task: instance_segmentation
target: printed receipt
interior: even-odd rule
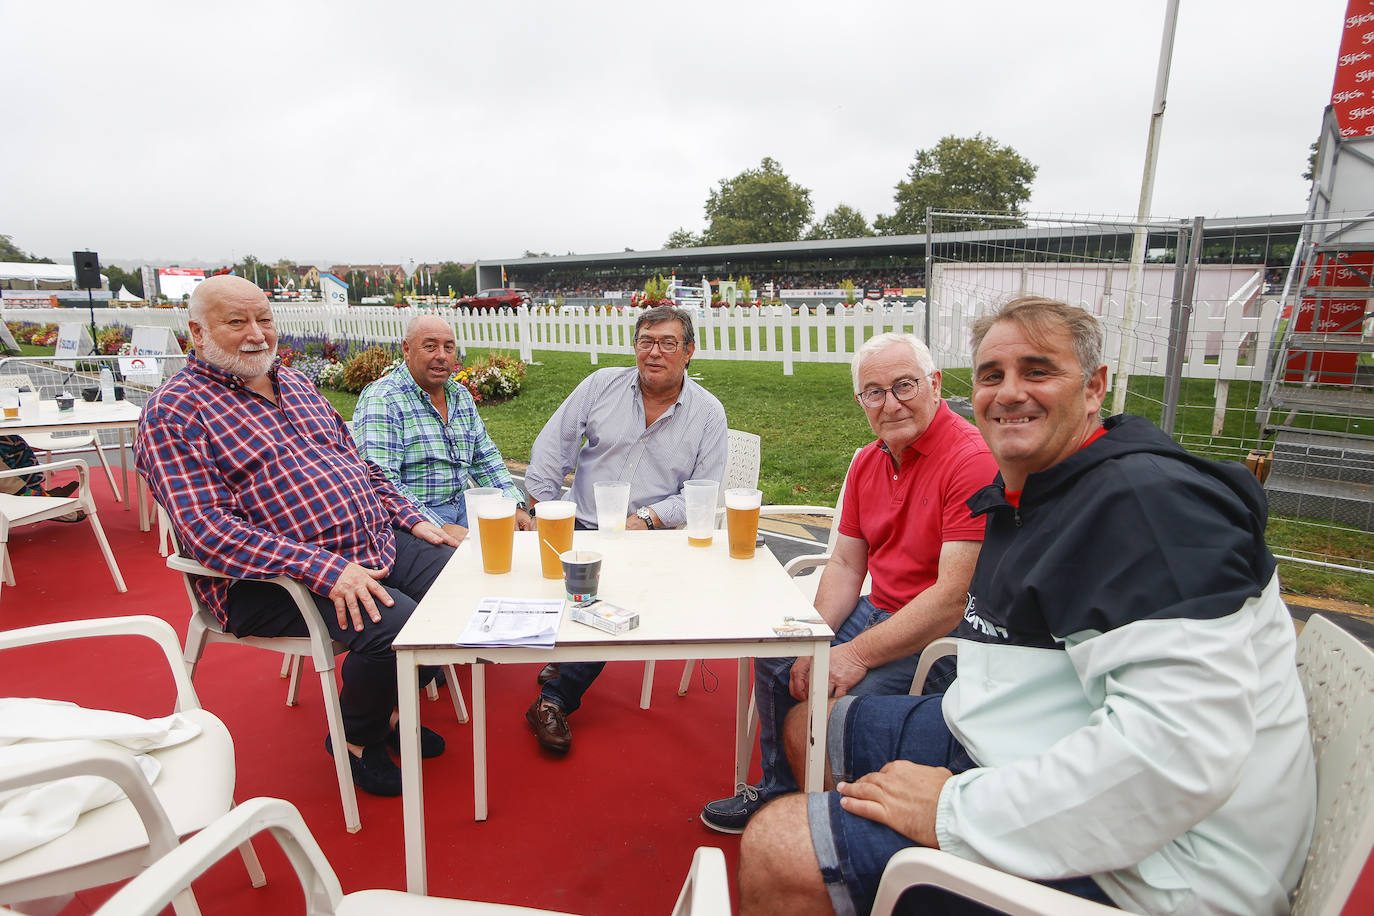
[[[457,642],[460,646],[516,646],[552,648],[561,622],[564,606],[563,599],[533,599],[509,597],[491,597],[482,599]]]

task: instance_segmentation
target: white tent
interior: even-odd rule
[[[15,289],[50,289],[60,287],[75,288],[75,265],[48,264],[17,262],[0,262],[0,285]]]
[[[121,287],[114,297],[116,301],[129,303],[140,302],[145,302],[143,298],[133,293],[126,287]]]

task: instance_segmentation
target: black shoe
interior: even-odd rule
[[[422,758],[429,759],[439,756],[445,751],[446,745],[445,740],[437,733],[427,727],[421,726],[420,731],[420,749]],[[397,730],[392,730],[387,737],[387,744],[393,750],[400,754],[400,738]]]
[[[391,758],[384,743],[364,747],[361,756],[355,756],[350,752],[346,751],[350,764],[353,782],[360,789],[370,794],[385,797],[396,797],[402,795],[402,777],[401,770]],[[328,735],[325,742],[326,749],[333,755],[332,740]]]

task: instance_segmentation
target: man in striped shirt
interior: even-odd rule
[[[685,374],[695,347],[691,318],[681,309],[665,306],[648,309],[639,316],[635,330],[636,367],[600,369],[583,380],[552,416],[534,442],[525,484],[532,504],[559,496],[565,475],[576,467],[570,498],[577,504],[577,526],[596,528],[594,482],[619,479],[631,483],[626,530],[673,528],[685,525],[685,501],[679,490],[687,479],[722,479],[726,460],[728,427],[721,402]],[[541,692],[525,715],[542,747],[563,753],[570,747],[571,735],[566,716],[580,707],[581,698],[606,663],[566,663],[546,666],[540,674]]]
[[[398,490],[419,505],[424,516],[460,538],[475,524],[465,516],[463,496],[470,474],[479,486],[499,488],[522,504],[517,511],[516,526],[523,531],[534,527],[523,505],[523,493],[515,485],[466,388],[452,376],[457,362],[456,338],[448,322],[434,315],[421,315],[409,322],[403,344],[404,365],[369,385],[360,396],[354,413],[354,433],[361,456],[379,466]]]
[[[228,275],[211,278],[198,285],[189,302],[189,328],[195,351],[187,366],[156,391],[143,410],[135,443],[137,467],[166,511],[187,555],[234,580],[202,577],[193,584],[196,593],[229,633],[270,637],[306,635],[305,621],[285,591],[263,580],[285,575],[305,582],[332,637],[350,648],[342,670],[341,705],[355,784],[374,795],[400,795],[402,777],[386,748],[398,743],[395,735],[396,669],[391,643],[458,543],[430,521],[371,464],[360,458],[339,415],[304,375],[278,363],[272,312],[264,293],[248,280]],[[443,738],[425,729],[421,752],[432,757],[443,751]]]

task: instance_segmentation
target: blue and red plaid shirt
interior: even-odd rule
[[[350,561],[369,568],[389,570],[395,558],[394,526],[409,530],[425,516],[391,485],[378,467],[361,459],[340,416],[303,373],[278,365],[271,372],[278,400],[277,405],[246,387],[240,379],[191,356],[187,366],[158,389],[143,408],[134,447],[137,469],[170,517],[184,553],[212,569],[237,578],[266,579],[283,575],[302,580],[313,593],[327,594]],[[229,581],[204,577],[193,582],[197,595],[224,625]]]

